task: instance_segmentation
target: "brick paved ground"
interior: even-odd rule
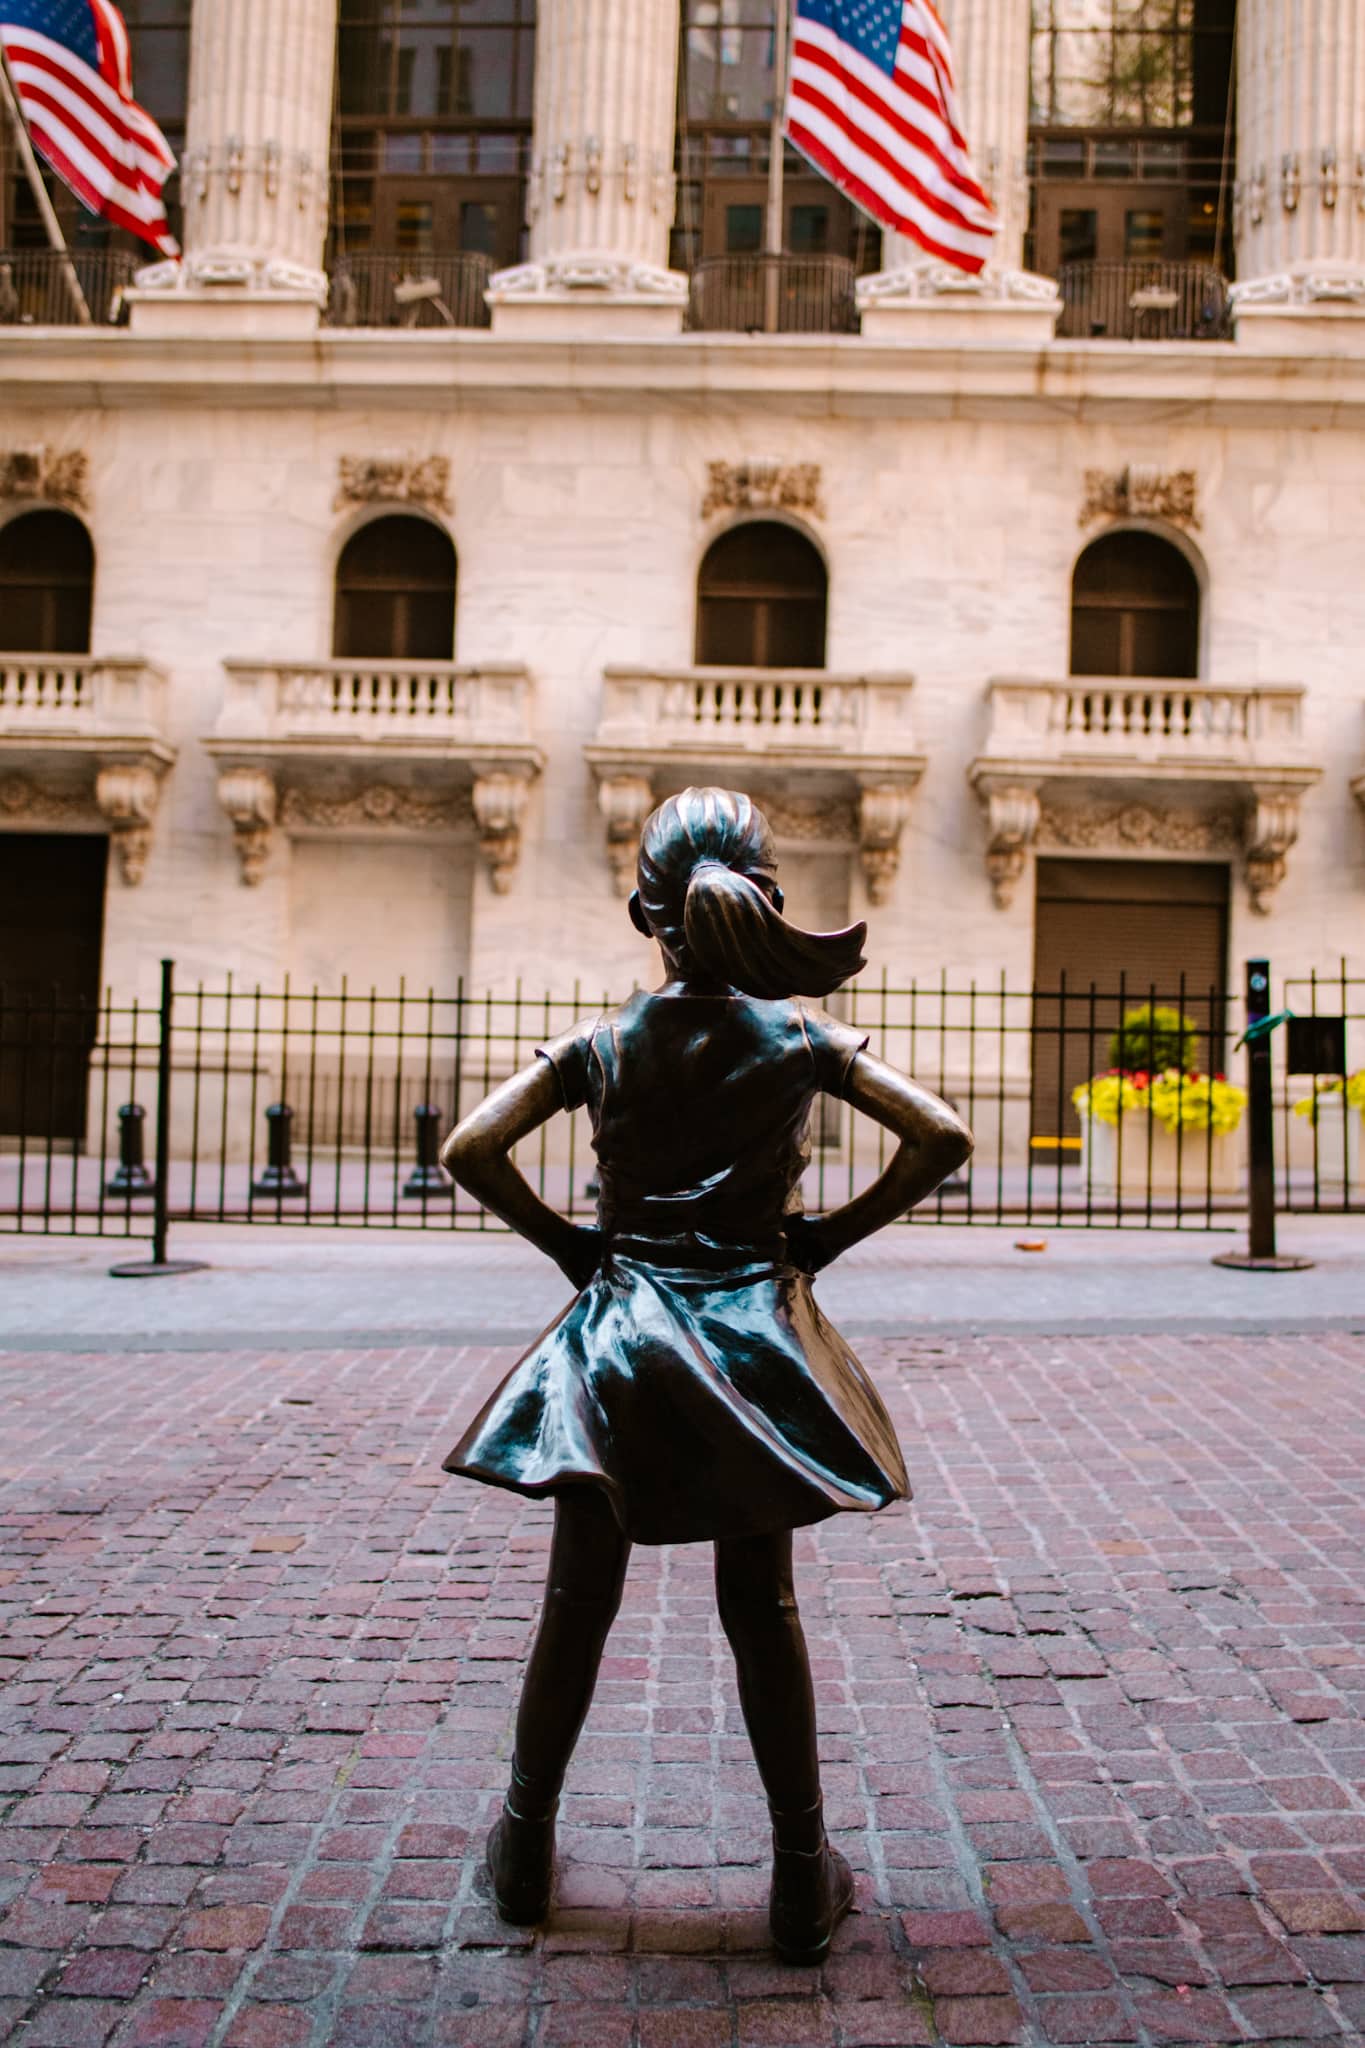
[[[1365,1707],[1360,1508],[1365,1482],[1365,1339],[1329,1332],[1305,1337],[945,1338],[865,1346],[905,1438],[919,1502],[870,1523],[847,1517],[800,1538],[803,1596],[821,1696],[830,1820],[859,1871],[859,1906],[823,1972],[782,1970],[763,1949],[763,1812],[711,1610],[705,1550],[641,1551],[566,1802],[561,1902],[545,1937],[512,1938],[479,1897],[479,1846],[503,1777],[515,1691],[545,1554],[547,1512],[439,1477],[435,1464],[508,1352],[439,1350],[0,1357],[0,1730],[0,2029],[37,2048],[428,2048],[897,2048],[911,2043],[1291,2043],[1365,2039]]]

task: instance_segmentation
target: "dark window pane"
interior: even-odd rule
[[[790,209],[789,248],[795,254],[824,254],[829,248],[830,212],[826,205],[795,205]]]
[[[1060,217],[1060,238],[1061,260],[1066,262],[1095,260],[1098,252],[1098,213],[1092,209],[1062,209]]]
[[[1159,210],[1130,210],[1125,215],[1125,253],[1130,258],[1159,258],[1163,254],[1165,233],[1165,214]]]
[[[1199,585],[1191,565],[1175,546],[1154,534],[1128,531],[1105,535],[1085,550],[1077,563],[1073,578],[1072,673],[1173,678],[1197,675],[1200,610]]]
[[[728,253],[752,253],[761,250],[763,244],[764,224],[764,208],[759,205],[739,204],[726,207],[726,249]]]
[[[378,659],[449,659],[453,657],[456,577],[455,550],[447,534],[430,521],[404,516],[390,516],[368,523],[345,545],[338,565],[333,649],[337,656]]]
[[[91,539],[81,522],[65,512],[47,509],[21,515],[0,529],[0,649],[46,653],[80,653],[89,652],[94,562]]]
[[[795,529],[779,522],[757,521],[742,524],[718,538],[706,555],[699,576],[697,655],[698,662],[765,667],[823,667],[825,659],[827,580],[823,561],[813,544]]]

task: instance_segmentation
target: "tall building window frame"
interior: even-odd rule
[[[828,659],[829,568],[823,550],[809,532],[792,520],[753,518],[734,522],[711,540],[697,569],[694,662],[702,667],[824,670]]]
[[[49,655],[86,655],[90,653],[96,564],[93,536],[83,520],[64,508],[48,505],[26,506],[0,525],[0,651]]]
[[[1100,676],[1139,680],[1197,681],[1200,677],[1206,601],[1206,579],[1192,553],[1169,534],[1149,525],[1114,526],[1090,541],[1074,562],[1070,588],[1069,674],[1074,677]]]
[[[366,517],[344,534],[337,552],[333,576],[332,657],[356,662],[399,663],[454,660],[458,595],[458,554],[453,536],[442,522],[419,511],[387,511]]]

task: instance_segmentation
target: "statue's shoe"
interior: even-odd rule
[[[554,1872],[555,1812],[543,1819],[529,1819],[519,1816],[507,1804],[489,1834],[486,1847],[486,1860],[498,1917],[515,1926],[532,1926],[544,1921],[549,1912]]]
[[[852,1907],[854,1899],[854,1876],[845,1858],[827,1843],[812,1853],[775,1849],[769,1915],[772,1940],[783,1963],[808,1965],[821,1963],[828,1952],[833,1932]]]

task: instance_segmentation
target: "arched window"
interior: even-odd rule
[[[0,650],[77,655],[89,652],[95,556],[89,534],[81,521],[63,510],[44,508],[20,515],[0,528]]]
[[[450,660],[454,655],[456,556],[450,537],[432,521],[408,515],[392,515],[367,523],[346,543],[337,566],[333,648],[338,657],[401,660]]]
[[[825,664],[827,577],[823,560],[814,545],[794,528],[779,522],[750,522],[735,527],[716,540],[704,558],[699,575],[696,658],[701,665],[822,668]]]
[[[1159,535],[1138,531],[1118,531],[1098,538],[1080,555],[1073,576],[1071,651],[1071,674],[1193,679],[1198,673],[1200,590],[1195,572],[1182,552]]]

